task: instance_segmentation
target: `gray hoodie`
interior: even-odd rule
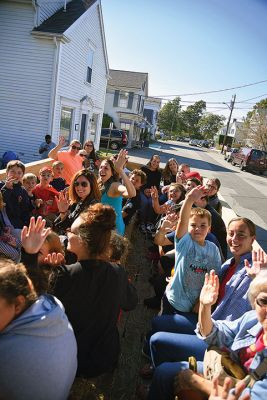
[[[76,342],[72,328],[65,314],[63,306],[58,299],[50,295],[43,295],[30,307],[22,314],[8,325],[0,334],[0,399],[3,400],[63,400],[67,399],[72,384],[75,377],[77,365],[77,349]]]

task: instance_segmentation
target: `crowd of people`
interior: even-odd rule
[[[126,150],[120,150],[118,154],[102,160],[97,155],[92,141],[86,141],[83,147],[77,139],[72,141],[67,150],[61,150],[66,143],[63,137],[56,146],[48,136],[39,151],[53,159],[52,167],[41,167],[38,176],[25,172],[25,165],[19,160],[9,161],[6,170],[6,179],[0,183],[0,352],[0,399],[67,399],[75,377],[92,378],[114,370],[119,362],[120,340],[117,325],[121,312],[133,310],[138,302],[136,289],[129,278],[124,265],[128,244],[124,229],[135,219],[139,223],[139,234],[148,236],[154,243],[148,256],[152,257],[155,267],[154,273],[150,280],[156,296],[144,300],[145,306],[160,309],[158,316],[154,317],[143,345],[143,353],[150,361],[139,371],[143,379],[152,379],[150,386],[142,385],[137,389],[140,399],[209,398],[213,400],[232,398],[263,400],[267,392],[267,311],[267,276],[263,269],[267,268],[267,256],[263,251],[253,252],[252,245],[256,235],[254,223],[247,218],[239,217],[232,219],[226,229],[222,216],[222,207],[218,194],[221,184],[217,177],[206,179],[197,171],[191,171],[189,164],[180,164],[176,158],[170,158],[162,170],[160,157],[154,154],[145,166],[131,171],[127,168],[128,155]],[[224,381],[205,375],[205,358],[210,345],[227,351],[232,361],[238,364],[243,373],[233,395],[229,380]],[[194,370],[187,358],[195,359]],[[229,250],[232,256],[227,260]]]

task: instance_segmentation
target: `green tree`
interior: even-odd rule
[[[161,130],[167,133],[178,132],[181,130],[181,121],[180,117],[181,111],[180,99],[181,98],[177,97],[175,99],[166,103],[162,108],[159,113],[158,118],[158,124],[159,130]]]
[[[223,125],[225,118],[224,116],[211,113],[205,113],[200,119],[198,122],[198,129],[202,136],[206,139],[212,139],[214,136]]]
[[[102,128],[109,128],[111,122],[113,122],[113,118],[107,114],[103,114],[102,124]],[[115,129],[115,126],[114,127]]]
[[[182,111],[181,116],[185,129],[186,130],[188,134],[198,135],[199,133],[199,126],[198,124],[203,114],[206,109],[206,102],[202,100],[200,100],[193,104],[189,106],[188,106],[186,110]]]
[[[242,135],[245,140],[250,144],[256,147],[262,148],[263,150],[267,151],[267,99],[264,99],[254,105],[253,110],[248,112],[246,117],[242,131]]]

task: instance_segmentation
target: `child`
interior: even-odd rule
[[[20,236],[18,232],[14,228],[11,224],[6,213],[4,204],[1,192],[0,193],[0,255],[8,258],[16,262],[20,262],[20,251],[21,245]]]
[[[159,200],[159,196],[158,191],[156,187],[152,187],[151,189],[152,205],[154,210],[156,214],[166,214],[167,211],[173,206],[181,202],[185,197],[185,189],[183,185],[181,184],[176,183],[172,183],[169,185],[168,194],[168,199],[164,204],[160,205]]]
[[[214,269],[216,274],[220,275],[221,261],[219,250],[215,244],[205,240],[206,236],[210,230],[211,226],[211,216],[210,212],[201,208],[192,208],[193,203],[205,195],[205,190],[204,186],[198,186],[188,193],[182,206],[176,230],[175,247],[175,266],[174,275],[166,289],[165,295],[163,299],[163,314],[173,314],[183,312],[197,312],[199,295],[203,285],[206,273]]]
[[[51,182],[51,186],[56,190],[59,192],[65,190],[68,186],[66,183],[66,181],[62,176],[64,168],[64,166],[63,162],[59,161],[56,161],[52,163],[53,179]]]
[[[140,209],[140,190],[142,186],[146,183],[146,174],[141,170],[135,169],[130,173],[129,178],[136,190],[136,196],[131,198],[125,199],[123,202],[122,214],[125,225],[128,225],[132,217],[136,211]]]
[[[39,172],[40,183],[36,185],[35,189],[33,191],[34,195],[38,198],[44,200],[38,211],[38,214],[44,216],[48,223],[54,220],[58,211],[58,209],[55,197],[59,195],[59,192],[50,185],[50,183],[52,180],[52,169],[49,167],[43,167]]]
[[[22,179],[25,172],[25,165],[17,159],[12,161],[8,162],[6,170],[7,177],[6,181],[2,185],[1,191],[2,193],[4,202],[6,205],[6,211],[9,219],[14,228],[18,229],[22,229],[24,225],[28,226],[30,220],[31,208],[31,204],[26,190],[22,185]]]
[[[31,215],[33,209],[38,208],[39,208],[42,203],[42,201],[41,199],[37,199],[35,195],[33,194],[33,190],[34,190],[37,184],[37,176],[32,173],[26,173],[23,177],[22,182],[23,186],[27,192],[29,197],[30,205],[30,209],[29,211]]]

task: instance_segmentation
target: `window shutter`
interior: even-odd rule
[[[128,104],[127,108],[129,109],[132,109],[133,101],[134,94],[135,93],[131,92],[130,91],[128,100]]]
[[[119,93],[120,91],[119,90],[115,90],[114,99],[113,105],[114,107],[118,107]]]

